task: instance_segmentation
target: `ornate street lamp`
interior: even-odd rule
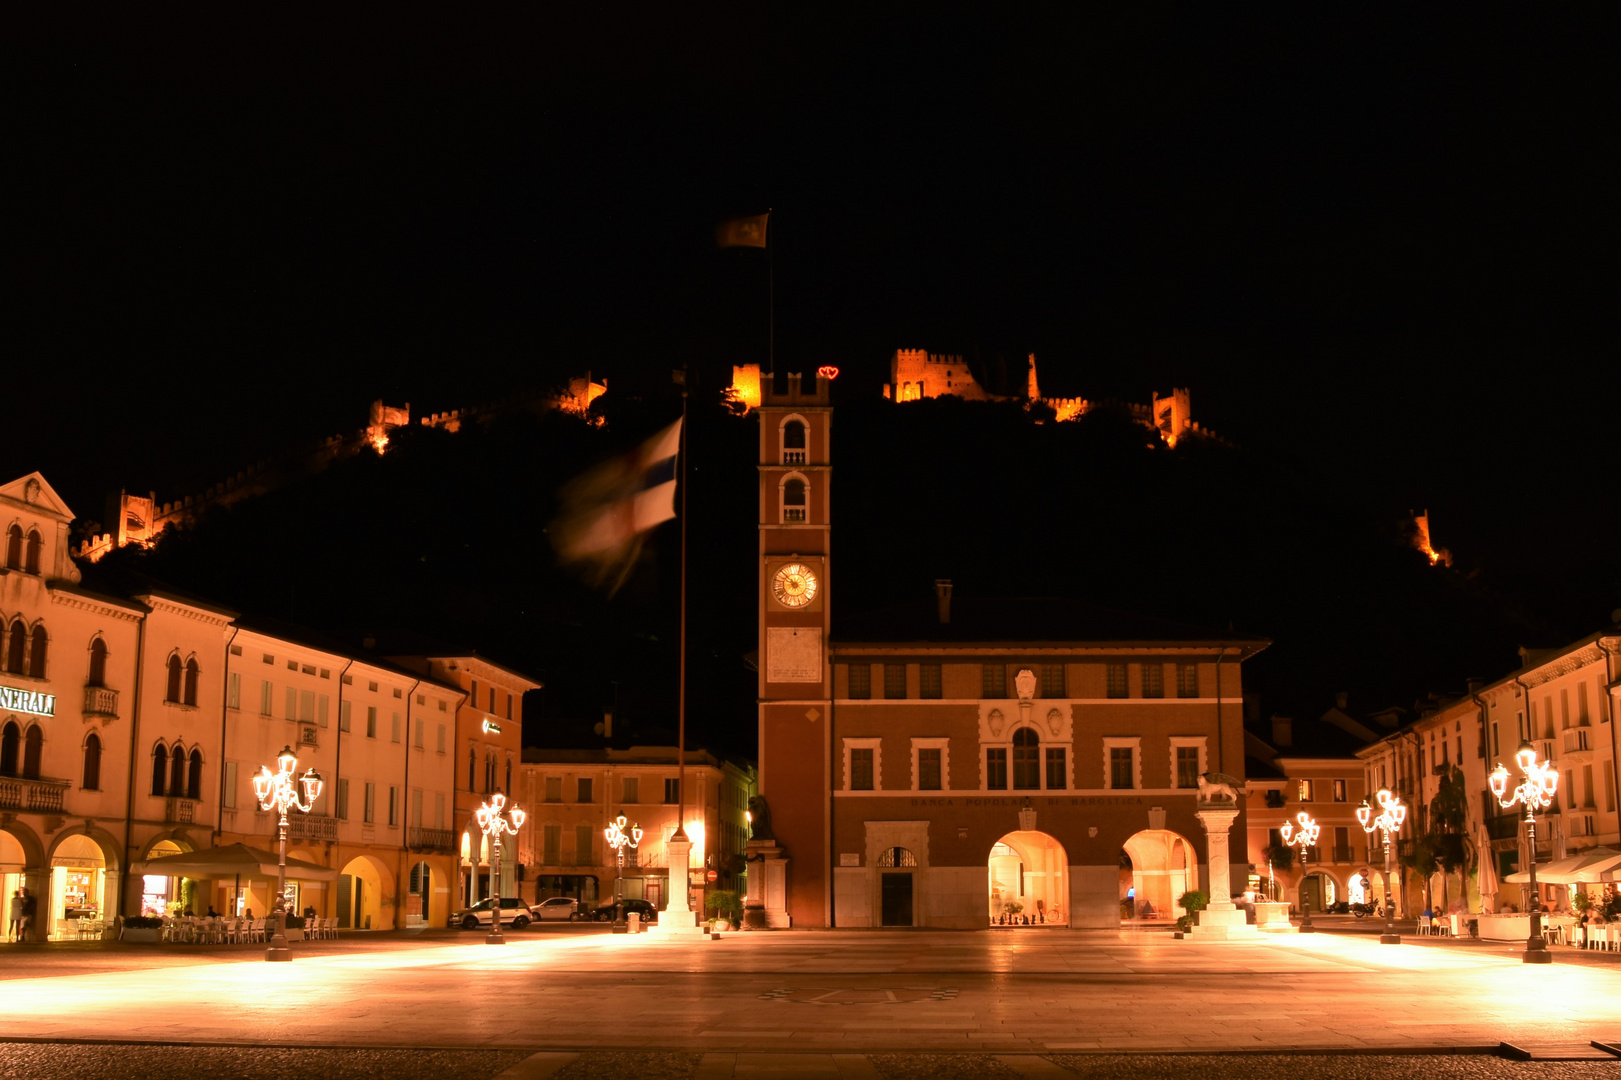
[[[1536,883],[1535,810],[1547,808],[1553,801],[1557,790],[1558,772],[1549,762],[1538,762],[1535,749],[1529,740],[1523,740],[1515,756],[1516,763],[1525,779],[1511,794],[1508,790],[1509,775],[1506,767],[1500,761],[1489,777],[1491,789],[1502,808],[1510,809],[1517,803],[1524,804],[1531,897],[1530,929],[1523,961],[1529,963],[1551,963],[1552,955],[1546,948],[1541,925],[1541,906]]]
[[[278,890],[270,915],[273,932],[267,948],[267,961],[290,961],[291,955],[285,933],[286,857],[288,826],[288,811],[290,807],[306,813],[312,808],[323,787],[323,779],[311,768],[301,777],[295,776],[298,759],[288,746],[277,757],[279,771],[273,775],[265,765],[251,780],[261,808],[267,811],[274,809],[279,813],[278,837],[279,843]]]
[[[1315,845],[1320,833],[1320,825],[1305,812],[1297,813],[1298,828],[1286,822],[1280,827],[1280,835],[1285,845],[1299,848],[1302,875],[1301,894],[1302,923],[1299,929],[1303,933],[1315,932],[1315,928],[1311,922],[1308,894],[1305,886],[1307,879],[1307,857],[1309,848]]]
[[[613,926],[613,933],[623,933],[627,931],[623,910],[622,881],[624,862],[624,849],[627,845],[633,849],[639,846],[644,831],[638,826],[634,825],[626,832],[627,817],[619,815],[616,820],[608,825],[604,831],[607,843],[615,850],[617,858],[617,868],[615,888],[615,920]]]
[[[1380,943],[1399,944],[1401,940],[1394,927],[1394,909],[1392,887],[1392,834],[1400,831],[1408,810],[1398,797],[1387,789],[1381,789],[1375,794],[1381,811],[1375,816],[1372,806],[1366,797],[1356,811],[1358,820],[1365,832],[1370,834],[1376,830],[1381,830],[1384,853],[1385,905],[1387,922],[1385,934],[1381,936]]]
[[[501,858],[503,834],[517,835],[526,817],[525,811],[515,805],[506,810],[506,796],[498,788],[487,803],[482,803],[475,815],[480,827],[490,844],[492,865],[492,931],[486,939],[486,944],[505,944],[502,922],[501,897]]]

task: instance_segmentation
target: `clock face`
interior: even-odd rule
[[[773,595],[777,601],[787,607],[798,608],[810,603],[815,596],[818,588],[818,581],[813,571],[807,566],[797,563],[782,565],[776,572],[773,579]]]

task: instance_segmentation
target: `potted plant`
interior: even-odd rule
[[[712,914],[715,928],[722,930],[735,928],[740,924],[743,912],[742,898],[736,891],[715,889],[709,890],[705,898],[705,909]]]
[[[134,943],[157,943],[161,938],[162,918],[154,916],[132,916],[122,919],[118,940]]]
[[[1197,922],[1197,912],[1204,910],[1209,904],[1209,894],[1201,890],[1190,890],[1183,893],[1178,899],[1178,904],[1188,913],[1189,925]]]

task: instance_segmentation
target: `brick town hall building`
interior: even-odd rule
[[[918,606],[832,621],[835,582],[830,547],[831,416],[828,386],[788,375],[785,393],[764,385],[759,412],[759,787],[771,817],[750,843],[750,899],[759,926],[977,928],[1007,921],[1118,929],[1123,912],[1181,915],[1176,899],[1187,889],[1209,888],[1210,842],[1198,816],[1199,776],[1208,772],[1243,776],[1244,749],[1240,666],[1269,642],[1060,600],[952,598],[950,582],[936,583],[936,596]],[[1228,864],[1219,840],[1216,863],[1236,894],[1245,888],[1249,867]],[[1223,817],[1242,852],[1242,801]]]

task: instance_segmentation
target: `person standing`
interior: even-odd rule
[[[18,939],[23,910],[23,897],[22,892],[20,888],[14,891],[9,901],[7,935],[9,940],[14,941]]]
[[[37,911],[37,898],[24,886],[21,890],[23,901],[19,940],[28,940],[31,935],[32,927]]]

